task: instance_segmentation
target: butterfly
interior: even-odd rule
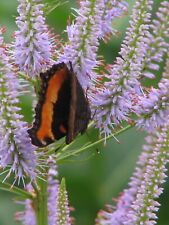
[[[45,72],[40,74],[41,81],[41,85],[39,93],[39,99],[37,104],[35,108],[35,114],[34,121],[32,127],[28,131],[30,137],[33,144],[39,147],[43,147],[48,145],[65,136],[66,138],[66,144],[69,144],[79,133],[83,134],[86,130],[91,117],[91,113],[88,100],[84,93],[83,89],[78,80],[73,70],[71,62],[70,63],[70,70],[64,62],[58,64],[54,64],[49,70]]]

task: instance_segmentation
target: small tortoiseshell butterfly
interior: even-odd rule
[[[74,73],[70,62],[70,70],[65,63],[60,63],[52,66],[52,68],[45,72],[40,74],[41,80],[41,86],[39,95],[39,99],[37,105],[35,109],[35,117],[33,125],[28,131],[33,144],[40,147],[46,146],[63,137],[66,136],[66,144],[68,144],[76,137],[78,133],[83,133],[87,128],[91,115],[90,107],[83,90]]]

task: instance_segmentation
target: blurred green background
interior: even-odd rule
[[[118,195],[127,185],[129,178],[133,172],[136,160],[141,151],[141,147],[144,141],[144,134],[138,131],[132,129],[118,137],[120,144],[119,144],[113,139],[104,146],[99,146],[98,149],[94,149],[87,154],[82,155],[75,160],[59,165],[59,171],[60,177],[65,177],[69,194],[70,203],[75,209],[72,214],[75,218],[75,225],[94,225],[94,220],[99,209],[103,209],[105,204],[112,203],[111,199],[118,196]],[[7,26],[6,41],[8,42],[12,40],[13,33],[16,29],[15,22],[17,2],[16,0],[0,0],[0,26]],[[71,13],[71,7],[76,7],[76,1],[68,1],[68,3],[54,10],[51,14],[47,16],[47,22],[55,31],[57,33],[61,35],[63,39],[66,38],[64,32],[67,21]],[[108,62],[111,63],[117,55],[120,48],[120,44],[124,36],[125,30],[128,25],[128,16],[116,21],[115,25],[119,30],[120,32],[118,37],[114,37],[106,44],[101,42],[100,54],[103,54]],[[12,194],[0,191],[0,225],[16,225],[17,223],[13,221],[13,215],[17,210],[21,210],[22,207],[17,205],[13,201],[14,196]],[[158,225],[169,225],[169,216],[168,212],[169,208],[169,182],[165,182],[165,190],[160,199],[162,206],[159,212],[159,216]],[[25,118],[30,122],[29,112],[31,112],[29,98],[23,98],[23,106],[25,114]],[[155,4],[155,8],[157,8],[161,0],[154,0]],[[130,6],[129,15],[134,0],[128,2]]]

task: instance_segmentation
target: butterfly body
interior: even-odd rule
[[[52,66],[52,68],[44,73],[40,73],[41,81],[41,87],[39,95],[39,100],[37,105],[35,109],[35,119],[32,128],[28,130],[28,132],[34,145],[41,147],[45,146],[65,136],[66,136],[66,144],[68,144],[76,137],[78,133],[83,133],[87,128],[89,121],[91,117],[91,113],[89,105],[82,88],[75,75],[72,69],[68,69],[67,65],[64,63],[60,63]]]

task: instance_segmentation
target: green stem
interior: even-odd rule
[[[33,79],[21,72],[18,72],[18,76],[24,80],[25,80],[31,84],[31,85],[36,86],[36,80]]]
[[[40,82],[38,78],[34,79],[33,79],[21,72],[18,72],[18,76],[24,80],[26,80],[30,85],[34,87],[35,93],[38,94],[39,90],[40,83],[39,85]]]
[[[47,182],[45,182],[41,180],[38,181],[39,190],[38,193],[35,189],[36,195],[38,197],[36,197],[34,201],[35,201],[36,212],[37,224],[38,225],[47,225],[48,223],[48,216],[47,199]]]
[[[61,152],[60,150],[57,154],[57,156],[58,158],[60,154],[61,156],[62,152],[63,152],[71,147],[74,143],[76,139],[75,139],[68,145],[64,145],[61,150]],[[51,149],[51,146],[48,150],[48,147],[46,151],[47,153],[47,155],[51,155],[55,153],[56,153],[56,151],[57,147],[55,146],[54,145]],[[88,129],[92,128],[92,127],[94,123],[93,121],[89,124]],[[62,141],[62,146],[64,144]],[[60,146],[59,147],[60,149]]]
[[[72,153],[70,150],[65,152],[65,153],[64,155],[63,151],[61,155],[60,156],[58,152],[57,158],[57,162],[62,161],[60,160],[64,160],[68,158],[83,152],[87,150],[96,146],[97,145],[105,142],[105,138],[103,138],[99,140],[84,147],[78,149],[72,150]],[[112,134],[107,137],[106,140],[110,140],[109,139],[118,135],[124,132],[132,127],[133,126],[129,125]]]

